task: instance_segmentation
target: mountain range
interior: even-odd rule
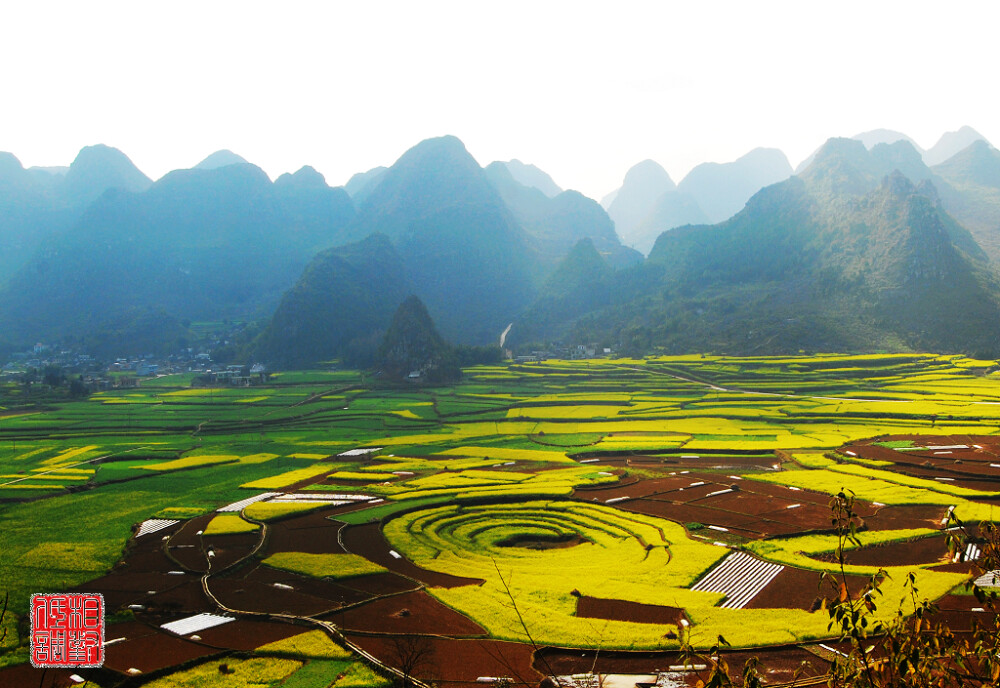
[[[783,153],[775,149],[758,148],[730,163],[704,163],[691,170],[677,186],[662,167],[652,160],[640,162],[628,171],[620,188],[605,197],[608,212],[623,243],[647,255],[658,236],[665,231],[688,224],[717,223],[727,219],[743,208],[748,199],[761,188],[788,178],[793,171]]]
[[[939,163],[900,133],[882,130],[827,142],[795,176],[781,151],[757,148],[733,163],[698,165],[677,186],[659,164],[647,160],[633,167],[603,206],[577,192],[562,190],[539,168],[514,160],[480,166],[456,137],[431,138],[406,151],[394,165],[355,175],[344,188],[331,187],[311,166],[271,181],[264,172],[230,151],[219,151],[194,167],[150,181],[121,152],[101,145],[84,149],[67,171],[26,170],[12,154],[0,154],[0,283],[0,337],[20,346],[39,340],[88,342],[122,354],[175,347],[190,320],[253,319],[264,325],[243,356],[281,367],[301,367],[338,358],[360,365],[370,364],[399,304],[415,294],[448,342],[495,345],[509,325],[508,346],[523,349],[563,342],[600,342],[631,354],[658,350],[768,353],[807,350],[935,350],[1000,355],[1000,292],[996,270],[1000,257],[1000,153],[967,127],[934,146],[938,156],[969,142]]]

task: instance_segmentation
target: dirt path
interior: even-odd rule
[[[209,586],[209,579],[217,573],[221,573],[242,563],[256,555],[266,542],[268,528],[267,523],[250,518],[241,510],[240,515],[244,520],[261,526],[260,536],[254,548],[243,557],[216,572],[212,571],[210,558],[208,571],[201,577],[201,585],[203,593],[219,610],[238,616],[277,618],[297,621],[316,626],[327,632],[333,639],[378,668],[418,688],[431,688],[430,685],[405,674],[397,668],[387,665],[355,643],[348,639],[335,624],[308,616],[280,613],[257,612],[237,609],[225,605],[214,595]]]

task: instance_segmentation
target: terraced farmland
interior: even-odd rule
[[[10,594],[0,666],[2,685],[38,685],[39,675],[27,665],[27,603],[34,592],[69,590],[102,592],[110,615],[108,658],[104,668],[79,672],[99,685],[192,685],[228,662],[236,677],[255,671],[285,685],[379,685],[406,673],[444,685],[475,684],[481,676],[510,676],[516,683],[537,684],[554,663],[572,673],[617,666],[671,665],[683,638],[704,650],[722,635],[735,647],[756,653],[775,671],[830,638],[819,575],[839,572],[828,504],[830,493],[846,489],[855,495],[859,541],[844,553],[849,590],[884,569],[883,598],[899,600],[911,574],[922,597],[941,601],[960,624],[977,614],[958,588],[983,573],[949,553],[942,534],[953,515],[972,523],[1000,517],[1000,382],[994,361],[912,354],[908,355],[753,358],[687,356],[641,360],[556,361],[469,369],[462,383],[447,387],[378,387],[349,372],[282,373],[266,386],[242,389],[191,389],[186,379],[157,378],[142,387],[44,407],[23,407],[0,418],[0,592]],[[206,613],[227,621],[195,632],[174,633]],[[883,604],[878,613],[889,619],[896,608]]]

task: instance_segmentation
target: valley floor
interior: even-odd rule
[[[378,387],[354,372],[283,372],[262,387],[194,389],[183,375],[151,378],[138,387],[44,407],[0,389],[0,592],[9,594],[0,659],[2,685],[70,685],[74,673],[99,686],[250,685],[315,686],[376,686],[404,678],[443,686],[474,685],[483,677],[508,677],[517,684],[537,685],[546,675],[608,674],[607,685],[631,685],[666,672],[683,686],[705,678],[705,670],[684,670],[683,642],[705,652],[724,636],[734,671],[751,655],[759,658],[768,684],[824,675],[845,646],[829,629],[828,600],[859,592],[881,570],[884,600],[902,599],[908,579],[957,631],[990,614],[963,586],[977,575],[982,543],[971,539],[956,553],[945,539],[956,516],[967,524],[1000,521],[1000,381],[996,362],[927,354],[734,358],[710,356],[543,362],[468,369],[462,382],[448,387]],[[103,668],[43,671],[27,665],[29,595],[66,590],[103,593],[108,615]],[[858,538],[839,559],[829,500],[839,491],[851,495]],[[891,620],[898,608],[885,603],[875,616]]]

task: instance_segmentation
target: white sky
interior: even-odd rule
[[[357,171],[391,163],[408,148],[427,137],[454,133],[481,163],[516,157],[548,171],[560,185],[598,198],[618,186],[627,168],[646,157],[659,161],[677,182],[700,161],[731,161],[759,145],[783,149],[794,167],[827,138],[883,127],[905,132],[927,149],[944,133],[968,123],[996,144],[1000,141],[1000,93],[995,80],[1000,2],[791,1],[689,2],[557,1],[259,2],[188,1],[56,2],[4,0],[0,7],[0,149],[15,153],[24,165],[67,165],[82,146],[103,142],[121,149],[151,178],[195,163],[216,149],[230,148],[275,176],[311,163],[335,186]]]

